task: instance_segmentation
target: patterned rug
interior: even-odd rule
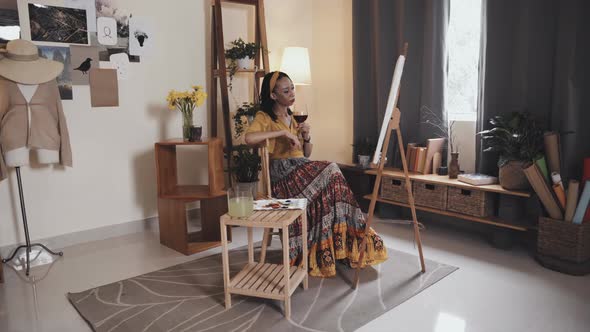
[[[232,308],[225,312],[221,260],[221,255],[217,254],[161,270],[78,293],[69,293],[67,297],[93,330],[117,332],[124,331],[168,331],[172,332],[195,331],[353,331],[414,296],[453,272],[458,268],[427,260],[425,274],[420,273],[418,257],[388,248],[389,258],[385,263],[362,270],[359,289],[355,290],[350,287],[355,271],[339,264],[337,277],[325,279],[309,277],[309,290],[299,287],[291,297],[292,316],[290,320],[283,318],[283,302],[232,295]],[[230,251],[230,269],[233,277],[247,261],[247,248],[240,248]],[[267,252],[269,262],[280,262],[281,251],[276,250]]]

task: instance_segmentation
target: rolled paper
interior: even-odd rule
[[[546,181],[550,182],[550,175],[548,171],[547,164],[545,157],[546,156],[541,156],[534,160],[535,164],[539,167],[539,169],[544,176]]]
[[[546,132],[544,135],[544,139],[545,151],[550,172],[560,172],[560,160],[559,139],[559,135],[554,132]]]
[[[564,188],[560,174],[556,172],[552,172],[551,177],[553,184],[556,184],[560,185],[560,186],[565,193],[565,188]]]
[[[573,218],[576,208],[578,200],[579,194],[579,182],[575,180],[570,180],[568,187],[566,203],[565,218],[565,222],[572,222]]]
[[[441,165],[442,160],[442,156],[440,152],[435,152],[433,156],[433,173],[438,175],[438,171]]]
[[[565,193],[561,185],[559,184],[554,184],[553,187],[553,189],[560,205],[562,209],[565,209],[566,207],[566,200]]]
[[[588,157],[584,158],[583,171],[582,183],[584,183],[588,180],[590,180],[590,158]],[[585,214],[584,219],[585,222],[590,222],[590,207],[589,205]]]

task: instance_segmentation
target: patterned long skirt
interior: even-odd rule
[[[270,170],[273,196],[277,198],[307,198],[308,240],[310,276],[327,277],[335,276],[336,272],[335,264],[336,260],[340,260],[354,268],[358,266],[359,248],[366,226],[366,219],[352,193],[337,164],[320,161],[311,161],[305,158],[273,159]],[[367,250],[364,255],[360,266],[379,264],[387,259],[387,253],[381,238],[371,228],[367,242]],[[289,235],[290,259],[292,265],[299,263],[302,257],[301,236],[301,225],[296,223],[289,226]]]

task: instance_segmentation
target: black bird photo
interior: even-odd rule
[[[91,63],[92,59],[91,58],[87,58],[86,60],[79,65],[80,66],[76,68],[73,70],[78,70],[82,72],[82,74],[87,74],[91,67]]]

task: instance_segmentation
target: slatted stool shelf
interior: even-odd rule
[[[290,297],[294,292],[298,285],[302,283],[305,290],[308,286],[308,270],[307,245],[303,245],[303,259],[299,266],[289,267],[288,226],[301,217],[302,231],[302,243],[307,244],[307,225],[306,214],[304,210],[278,210],[276,211],[257,211],[249,217],[243,219],[233,218],[226,214],[221,217],[222,254],[225,298],[226,309],[231,308],[231,294],[235,294],[279,300],[285,301],[285,317],[290,319]],[[253,227],[272,228],[282,228],[282,240],[283,244],[282,253],[282,264],[260,263],[254,261],[253,232]],[[226,234],[226,226],[238,226],[247,227],[248,237],[248,264],[230,280],[228,245]]]

